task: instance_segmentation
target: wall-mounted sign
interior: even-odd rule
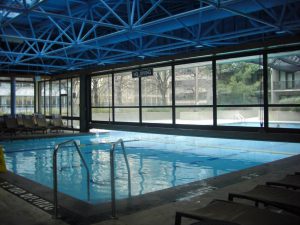
[[[149,76],[153,76],[153,68],[145,68],[141,69],[137,69],[132,71],[132,78],[144,77]]]

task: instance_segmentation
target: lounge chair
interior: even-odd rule
[[[285,224],[294,225],[300,225],[300,217],[292,215],[285,214],[285,215],[277,213],[264,209],[257,208],[252,206],[239,203],[220,200],[214,200],[203,208],[196,210],[191,213],[180,212],[176,212],[175,225],[181,225],[181,221],[183,217],[193,219],[198,221],[191,225],[281,225]]]
[[[2,116],[0,116],[0,132],[1,134],[6,132],[6,128],[7,129],[5,124],[4,117]]]
[[[264,204],[266,206],[270,205],[284,210],[288,212],[300,215],[300,192],[293,190],[286,189],[282,188],[263,185],[258,185],[253,189],[249,191],[241,193],[229,193],[228,200],[232,201],[236,198],[242,199],[246,199],[252,201],[254,201],[256,206],[260,203]]]
[[[16,117],[17,123],[19,127],[24,127],[24,123],[23,119],[24,115],[22,114],[17,114]]]
[[[289,188],[296,189],[300,189],[300,174],[294,174],[292,175],[288,175],[282,179],[277,181],[274,181],[266,182],[266,185],[271,186],[275,186]]]
[[[60,130],[62,130],[66,128],[63,123],[61,115],[52,115],[51,126],[51,130],[56,130],[58,132]]]
[[[17,120],[14,116],[10,115],[6,115],[4,118],[4,120],[6,128],[6,132],[8,132],[12,134],[14,133],[15,134],[18,132],[23,131],[23,127],[20,127],[17,122]]]
[[[24,125],[25,130],[30,132],[32,133],[36,131],[42,131],[44,134],[45,130],[46,129],[40,128],[34,123],[34,120],[33,116],[28,115],[24,115],[23,119]]]
[[[50,128],[48,124],[44,115],[42,114],[34,114],[34,118],[36,122],[37,128],[41,129],[42,130],[47,133],[48,128]]]

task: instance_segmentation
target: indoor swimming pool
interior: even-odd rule
[[[53,165],[52,157],[55,145],[68,140],[75,140],[79,146],[90,172],[90,202],[94,204],[111,201],[110,160],[110,143],[122,138],[124,141],[131,173],[131,196],[136,196],[193,182],[247,168],[299,154],[300,150],[300,144],[296,143],[261,141],[183,136],[117,131],[102,131],[85,135],[78,135],[74,136],[23,140],[5,141],[0,142],[0,145],[4,146],[7,169],[16,174],[48,187],[53,188],[53,177],[52,173]],[[60,149],[57,155],[58,187],[59,191],[78,199],[87,201],[86,171],[77,152],[72,150],[75,146],[68,146]],[[115,155],[116,193],[117,199],[128,198],[128,183],[126,165],[120,146],[117,146]]]

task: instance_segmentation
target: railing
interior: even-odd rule
[[[234,115],[235,119],[239,120],[239,122],[245,122],[245,117],[239,112],[238,112]]]
[[[82,161],[87,173],[87,196],[88,202],[90,199],[90,173],[86,163],[77,143],[73,140],[69,140],[56,145],[53,154],[53,184],[54,210],[54,217],[57,218],[58,218],[58,201],[57,194],[58,190],[57,189],[58,184],[57,179],[57,153],[61,146],[63,146],[69,143],[73,143],[76,148],[76,150],[78,153]]]
[[[131,182],[130,169],[128,161],[127,156],[125,149],[123,140],[121,139],[120,139],[117,141],[112,143],[112,146],[110,150],[110,158],[111,176],[111,200],[112,214],[112,218],[116,218],[116,210],[115,189],[115,157],[114,155],[116,146],[120,144],[121,144],[126,165],[128,174],[128,193],[129,199],[131,196]]]

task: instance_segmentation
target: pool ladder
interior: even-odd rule
[[[76,141],[72,140],[68,140],[68,141],[63,142],[55,146],[53,154],[53,191],[54,213],[54,217],[57,218],[58,218],[58,199],[57,194],[58,190],[57,185],[58,187],[57,174],[57,153],[61,147],[71,143],[72,144],[73,144],[81,159],[86,170],[87,176],[87,196],[88,202],[90,199],[90,173],[84,158]]]
[[[110,156],[110,165],[111,187],[111,206],[112,210],[111,214],[112,218],[116,218],[116,200],[115,195],[116,191],[115,186],[115,150],[118,145],[122,145],[121,146],[123,153],[124,158],[126,165],[128,177],[128,197],[131,198],[131,174],[128,160],[123,140],[119,139],[118,141],[114,142],[111,143]],[[84,158],[77,143],[73,140],[69,140],[56,145],[53,154],[53,185],[54,207],[54,217],[58,219],[58,200],[57,195],[58,191],[57,185],[58,187],[57,176],[57,153],[61,146],[65,146],[67,144],[72,143],[76,147],[76,151],[77,151],[82,161],[87,173],[87,196],[88,202],[90,199],[90,173]]]
[[[110,163],[111,183],[111,196],[112,218],[116,218],[116,203],[115,194],[116,190],[115,185],[115,150],[118,145],[121,145],[122,150],[127,169],[128,179],[128,197],[131,198],[131,174],[128,160],[124,144],[124,140],[120,139],[118,141],[110,143],[112,144],[110,151]]]

